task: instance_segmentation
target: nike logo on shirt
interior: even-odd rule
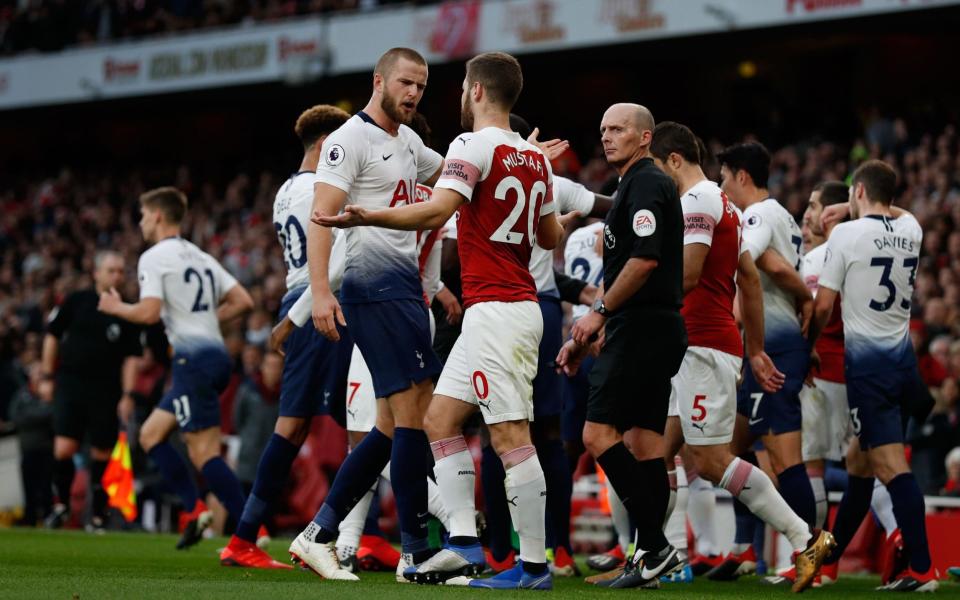
[[[392,153],[388,155],[382,155],[382,159],[385,161],[392,157],[393,154]]]

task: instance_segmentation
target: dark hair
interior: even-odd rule
[[[855,186],[858,183],[863,183],[867,196],[870,201],[888,205],[892,204],[896,192],[897,176],[893,168],[884,161],[874,159],[866,161],[855,170],[851,179],[851,185]]]
[[[665,121],[655,125],[650,150],[651,155],[662,161],[666,160],[671,153],[676,153],[690,163],[700,164],[701,158],[696,136],[687,126],[671,121]]]
[[[766,147],[757,142],[747,142],[733,145],[720,152],[717,158],[721,165],[725,165],[735,173],[741,170],[745,171],[751,178],[755,186],[759,188],[766,188],[768,184],[771,156]]]
[[[527,139],[533,131],[529,123],[522,117],[514,113],[510,113],[509,118],[510,129],[519,134],[523,139]]]
[[[813,189],[814,192],[820,192],[820,196],[819,201],[824,207],[843,203],[849,201],[849,189],[847,185],[839,181],[825,181],[817,184]]]
[[[422,55],[414,49],[403,47],[395,47],[386,51],[378,60],[374,69],[374,73],[379,73],[383,78],[388,78],[400,57],[420,65],[426,66],[426,61]]]
[[[322,136],[330,134],[344,124],[351,116],[342,109],[331,105],[322,104],[311,107],[300,114],[295,124],[294,131],[303,144],[304,149],[308,149],[315,144]]]
[[[696,141],[700,159],[700,166],[704,168],[711,158],[711,154],[706,145],[700,137],[696,135]]]
[[[519,62],[511,55],[501,52],[488,52],[476,56],[468,61],[466,65],[466,77],[468,84],[480,83],[492,102],[508,110],[512,108],[516,102],[523,87],[523,79],[522,72]]]
[[[188,204],[186,195],[175,187],[167,186],[146,191],[139,197],[139,201],[142,207],[154,210],[158,210],[163,214],[166,221],[170,224],[180,225],[185,215]]]
[[[408,126],[418,135],[425,146],[430,147],[432,140],[432,130],[426,118],[421,113],[416,112]]]

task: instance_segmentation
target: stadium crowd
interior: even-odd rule
[[[6,431],[20,434],[26,487],[42,488],[33,504],[40,514],[50,510],[49,488],[44,493],[42,472],[52,466],[51,408],[38,396],[41,345],[48,314],[73,290],[90,287],[95,251],[112,248],[124,254],[127,274],[122,296],[137,298],[135,266],[144,245],[137,224],[136,198],[147,188],[142,173],[78,172],[64,166],[58,174],[42,179],[21,181],[0,191],[0,423]],[[770,189],[800,223],[811,188],[820,181],[846,178],[857,164],[869,158],[881,158],[897,166],[900,179],[899,204],[915,214],[924,227],[923,253],[918,273],[911,331],[924,379],[937,403],[926,422],[913,424],[908,436],[912,467],[925,494],[960,495],[960,195],[960,142],[952,125],[933,131],[913,131],[903,119],[878,119],[868,125],[860,138],[846,142],[804,140],[774,151]],[[172,183],[188,194],[191,204],[183,234],[219,260],[252,294],[256,310],[224,335],[235,366],[234,380],[222,398],[223,431],[240,436],[242,443],[237,471],[248,486],[263,444],[272,431],[262,423],[272,422],[276,409],[276,366],[264,360],[264,351],[284,292],[283,259],[271,219],[274,196],[287,174],[267,172],[241,173],[226,181],[204,180],[186,165],[171,166]],[[166,377],[166,353],[162,334],[151,335],[135,386],[139,417],[145,415],[161,395]],[[556,172],[579,180],[595,191],[612,175],[600,152],[591,152],[583,163],[574,156],[560,157]],[[719,167],[712,163],[707,175],[719,180]],[[709,145],[716,152],[721,144],[712,140]]]
[[[52,52],[71,46],[86,46],[119,40],[132,39],[227,25],[260,23],[301,15],[357,10],[369,10],[386,5],[414,5],[431,3],[423,0],[3,0],[0,4],[0,56],[31,51]]]

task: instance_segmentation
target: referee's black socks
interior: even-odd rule
[[[669,498],[669,486],[665,464],[662,458],[641,461],[637,461],[621,441],[611,447],[601,455],[597,459],[637,527],[637,548],[646,551],[658,552],[668,545],[662,529]]]

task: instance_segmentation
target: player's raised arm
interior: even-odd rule
[[[356,206],[347,206],[342,214],[333,216],[325,216],[321,213],[315,212],[311,220],[314,226],[347,228],[361,226],[372,226],[400,230],[428,230],[442,227],[465,200],[461,194],[446,188],[435,188],[431,200],[394,208],[371,210]]]

